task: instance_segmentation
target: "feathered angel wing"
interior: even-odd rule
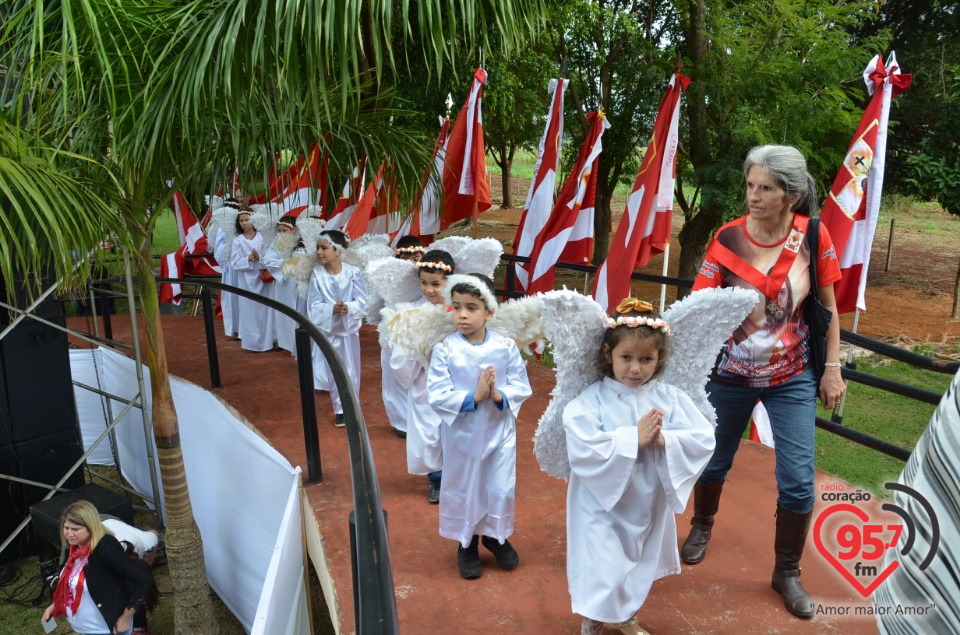
[[[206,195],[205,200],[212,213],[223,207],[224,202],[224,198],[219,196],[213,195]]]
[[[542,470],[554,477],[567,479],[570,472],[565,433],[561,418],[566,405],[597,379],[595,367],[596,357],[603,336],[605,312],[591,297],[565,289],[546,293],[539,298],[539,306],[545,332],[553,346],[553,355],[556,366],[556,383],[550,403],[540,419],[534,439],[534,451]]]
[[[389,247],[390,239],[389,234],[364,234],[351,241],[350,248],[358,250],[364,246],[373,245],[381,245]]]
[[[444,307],[430,304],[413,305],[408,303],[382,309],[382,319],[378,327],[381,336],[395,352],[418,360],[424,367],[428,367],[433,346],[455,330],[452,318]]]
[[[385,306],[393,306],[405,303],[412,303],[419,299],[421,295],[419,279],[417,266],[410,261],[392,257],[377,260],[371,263],[365,271],[365,277],[369,291],[377,294],[383,301]],[[368,311],[368,320],[374,319],[371,323],[375,323],[379,316],[373,318],[372,311]]]
[[[683,300],[672,305],[661,317],[670,324],[671,335],[669,339],[670,355],[662,380],[679,388],[691,398],[705,416],[715,425],[717,420],[715,410],[708,400],[705,385],[720,350],[731,334],[743,321],[760,299],[756,291],[745,289],[727,288],[723,289],[705,289],[694,292]]]
[[[534,295],[507,301],[499,306],[494,316],[489,323],[490,328],[500,334],[513,340],[521,350],[542,342],[546,336],[540,310],[540,295]]]
[[[456,272],[461,273],[479,273],[492,278],[503,252],[503,246],[498,240],[491,238],[469,239],[456,254],[452,254],[456,264]]]
[[[388,246],[377,244],[367,244],[359,250],[360,265],[363,270],[368,292],[366,307],[366,320],[368,324],[378,325],[381,319],[380,312],[383,307],[397,304],[401,302],[412,302],[420,297],[419,283],[414,263],[395,258],[392,249]],[[403,263],[410,267],[402,267],[393,263]],[[402,292],[400,296],[395,295],[398,290]]]
[[[449,237],[442,238],[434,242],[430,245],[429,249],[436,249],[445,251],[456,259],[457,255],[471,239],[467,237],[457,236],[447,236]]]
[[[396,259],[394,253],[393,249],[386,244],[374,243],[368,243],[356,249],[356,254],[358,265],[362,270],[366,271],[371,264],[382,259]],[[351,246],[349,251],[353,250],[353,246]]]
[[[317,244],[320,233],[324,230],[325,220],[310,217],[298,219],[297,227],[304,245],[304,248],[308,255],[314,255],[317,250]]]
[[[256,205],[254,209],[251,219],[255,228],[261,235],[265,248],[273,243],[277,233],[275,219],[271,218],[270,212],[267,206],[263,205]]]
[[[234,239],[237,235],[236,227],[237,209],[222,206],[213,212],[211,220],[207,228],[207,235],[209,240],[215,243],[218,229],[223,230],[226,240],[222,257],[224,263],[229,263]]]

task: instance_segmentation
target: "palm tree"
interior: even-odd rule
[[[162,184],[173,177],[181,188],[206,192],[223,167],[237,160],[244,175],[267,164],[278,148],[302,152],[319,138],[340,166],[351,165],[365,153],[376,163],[391,156],[401,187],[414,188],[431,143],[406,122],[407,111],[391,97],[390,85],[403,79],[406,55],[423,55],[435,80],[453,60],[455,40],[483,46],[488,23],[500,27],[503,47],[515,46],[541,25],[542,1],[516,3],[509,0],[428,0],[418,3],[373,0],[351,3],[331,0],[12,0],[6,3],[0,46],[0,60],[7,71],[3,94],[11,97],[7,121],[24,121],[24,130],[59,161],[48,163],[49,177],[15,187],[0,186],[18,211],[33,203],[44,210],[43,228],[59,240],[43,243],[30,234],[24,214],[3,214],[0,238],[7,239],[0,268],[35,266],[35,258],[54,257],[61,281],[72,271],[63,256],[68,246],[83,251],[112,230],[137,257],[140,303],[153,398],[152,416],[167,510],[167,553],[174,582],[177,633],[214,633],[200,537],[191,510],[158,313],[157,294],[151,265],[150,233],[158,214],[148,219],[144,208],[162,209],[171,195]],[[0,153],[0,185],[12,178],[29,160],[3,163]],[[73,201],[63,198],[54,185],[58,175],[78,191]],[[0,145],[16,139],[4,128]],[[68,226],[83,230],[66,238]],[[74,202],[84,202],[82,215]],[[92,204],[99,197],[111,203]]]

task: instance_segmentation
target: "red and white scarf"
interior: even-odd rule
[[[70,546],[67,561],[61,573],[54,595],[54,616],[66,616],[68,605],[70,608],[70,614],[74,616],[79,608],[84,586],[85,576],[84,570],[90,555],[89,543],[82,546]],[[77,579],[75,593],[71,593],[70,581],[75,575]]]

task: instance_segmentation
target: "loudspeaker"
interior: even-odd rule
[[[77,414],[72,383],[67,337],[64,332],[38,322],[28,319],[16,325],[0,342],[6,405],[5,410],[10,419],[9,431],[15,444],[65,430],[77,430]]]
[[[87,500],[95,506],[100,514],[108,514],[117,518],[130,525],[134,524],[133,508],[130,500],[123,496],[96,484],[87,484],[68,493],[59,494],[50,499],[31,506],[30,511],[35,535],[37,539],[59,551],[61,545],[60,534],[60,519],[66,507],[79,500]]]
[[[0,543],[6,540],[18,526],[22,520],[26,517],[29,507],[24,503],[21,484],[3,478],[0,482]],[[18,538],[0,553],[0,563],[7,563],[16,561],[26,555],[32,554],[36,551],[33,533],[27,528],[19,534]],[[16,458],[13,447],[9,445],[0,445],[0,474],[16,476],[18,472]]]
[[[56,484],[83,454],[72,382],[66,333],[26,317],[0,340],[0,473],[51,485]],[[41,501],[49,490],[0,478],[0,542],[4,541],[28,514],[30,505]],[[5,562],[35,553],[37,546],[33,532],[28,529],[21,533],[19,539],[0,554],[0,561]],[[24,276],[15,276],[12,284],[0,279],[0,297],[21,308],[31,305],[24,291]],[[60,303],[52,297],[44,301],[33,313],[61,326],[65,323]],[[73,489],[84,485],[83,472],[78,469],[62,487]],[[15,317],[6,310],[0,310],[0,331]],[[53,276],[43,274],[42,287],[48,287],[53,281]]]

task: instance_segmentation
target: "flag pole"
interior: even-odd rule
[[[473,213],[473,238],[475,241],[478,237],[478,209],[479,203],[475,200],[474,208]]]
[[[667,242],[663,253],[664,257],[662,269],[662,276],[667,278],[668,272],[669,259],[670,251],[670,242]],[[662,315],[665,309],[666,293],[666,283],[661,283],[660,306],[659,311]]]
[[[835,423],[842,423],[843,413],[847,393],[845,390],[836,411],[831,418]],[[846,364],[848,367],[853,363],[854,348],[853,344],[849,344],[848,347]],[[856,308],[852,332],[857,334],[860,313],[860,309]]]

